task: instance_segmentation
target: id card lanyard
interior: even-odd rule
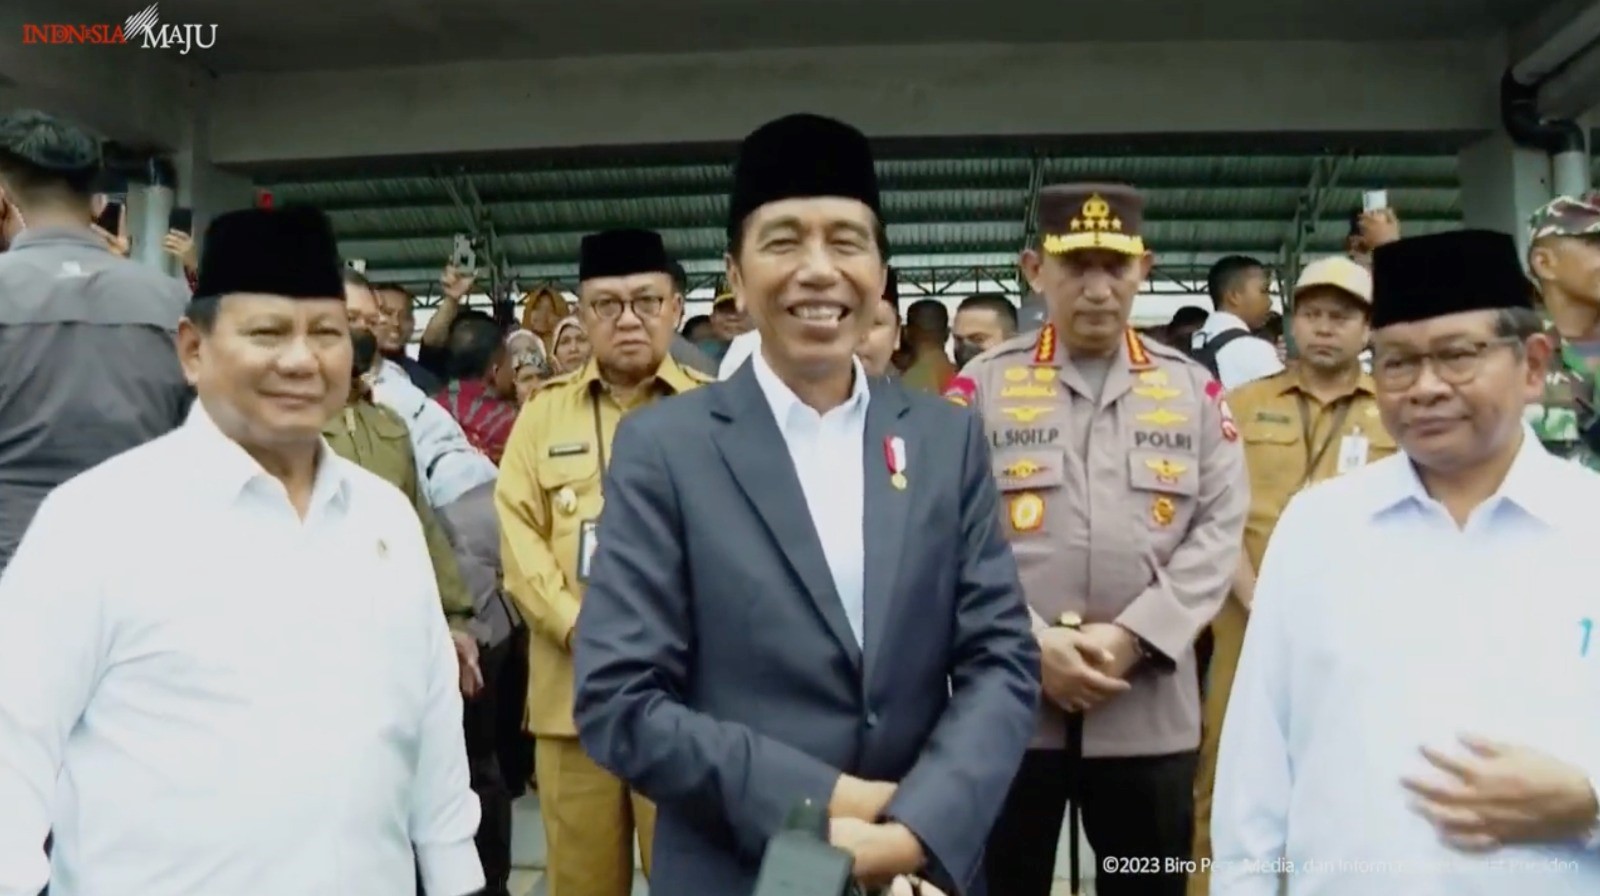
[[[1296,396],[1302,427],[1306,456],[1306,465],[1301,485],[1303,487],[1311,482],[1316,470],[1335,440],[1339,438],[1344,423],[1348,417],[1353,401],[1347,397],[1337,402],[1332,424],[1320,445],[1313,449],[1314,421],[1309,402],[1304,394],[1296,392]]]

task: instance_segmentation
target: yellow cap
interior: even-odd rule
[[[1344,256],[1330,256],[1310,263],[1302,271],[1293,291],[1295,297],[1311,287],[1326,286],[1338,288],[1369,307],[1372,301],[1373,283],[1371,273],[1367,268]]]

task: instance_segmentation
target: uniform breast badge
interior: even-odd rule
[[[555,505],[558,511],[564,514],[572,514],[577,510],[578,504],[577,496],[572,488],[563,486],[555,496]]]
[[[908,483],[905,473],[907,469],[907,455],[906,448],[903,438],[896,436],[892,436],[885,439],[884,446],[886,465],[890,475],[890,482],[895,489],[904,491],[907,487]]]
[[[1154,473],[1158,481],[1165,485],[1176,485],[1180,476],[1188,469],[1185,465],[1166,459],[1146,460],[1146,467]]]
[[[1169,496],[1161,495],[1153,499],[1151,507],[1151,519],[1160,527],[1169,526],[1175,518],[1176,514],[1175,502]]]
[[[1039,529],[1043,524],[1045,504],[1042,498],[1036,493],[1026,492],[1012,498],[1009,505],[1009,516],[1013,529],[1019,532],[1030,532]]]

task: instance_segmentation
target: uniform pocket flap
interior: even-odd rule
[[[1269,412],[1256,412],[1245,418],[1241,418],[1240,432],[1245,442],[1255,444],[1291,445],[1297,443],[1302,436],[1294,420],[1286,415],[1274,415]]]
[[[408,427],[399,415],[385,407],[378,407],[378,412],[367,415],[372,432],[379,437],[387,440],[410,442],[410,433]]]
[[[599,475],[598,459],[593,452],[555,457],[543,457],[539,459],[537,474],[540,485],[547,490],[553,490],[597,479]]]
[[[1175,456],[1160,452],[1134,452],[1129,455],[1130,486],[1137,490],[1185,496],[1194,496],[1199,492],[1199,471],[1195,458]]]
[[[1063,455],[1059,451],[1051,453],[1011,451],[995,455],[993,466],[998,488],[1002,492],[1058,488],[1064,485]]]

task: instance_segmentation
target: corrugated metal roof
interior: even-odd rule
[[[1332,157],[1307,154],[1206,155],[1109,153],[1041,158],[1029,150],[992,151],[971,157],[888,157],[877,164],[894,257],[922,264],[1010,264],[1025,240],[1031,184],[1112,180],[1140,185],[1147,197],[1146,238],[1170,276],[1192,277],[1219,254],[1239,252],[1274,261],[1291,233],[1296,210],[1319,201],[1309,191],[1319,166],[1338,175],[1320,198],[1321,215],[1303,243],[1307,255],[1340,251],[1350,212],[1359,207],[1364,189],[1387,189],[1408,233],[1425,233],[1459,226],[1461,211],[1456,158],[1441,154]],[[420,165],[413,176],[287,181],[268,184],[280,203],[308,202],[329,211],[347,257],[364,259],[373,279],[430,284],[452,249],[453,235],[490,222],[513,272],[525,278],[567,280],[575,275],[577,246],[583,234],[608,227],[638,226],[656,229],[691,272],[720,269],[730,165],[718,161],[644,165],[636,154],[624,164],[530,162],[523,170],[446,172]]]

